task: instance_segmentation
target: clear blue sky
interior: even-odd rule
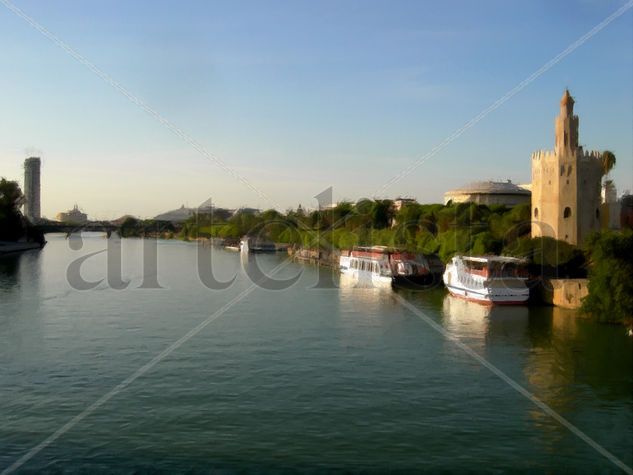
[[[312,197],[331,184],[336,199],[370,197],[385,181],[428,151],[626,2],[619,0],[442,2],[349,0],[225,1],[50,1],[13,0],[17,6],[193,137],[282,206],[315,205]],[[0,175],[21,180],[23,159],[31,152],[43,156],[42,210],[49,218],[77,202],[92,218],[112,218],[127,213],[148,217],[184,203],[194,207],[211,196],[218,205],[270,207],[266,201],[220,169],[0,4]],[[619,160],[614,174],[619,190],[633,190],[633,8],[407,177],[385,192],[385,196],[407,195],[438,203],[447,189],[478,179],[530,180],[530,155],[533,150],[553,148],[553,122],[564,87],[570,87],[580,119],[580,141],[589,149],[612,149]]]

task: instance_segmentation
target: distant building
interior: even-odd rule
[[[24,214],[31,222],[35,222],[41,219],[40,190],[40,174],[41,160],[37,157],[30,157],[25,160],[24,165],[24,193],[25,197]]]
[[[65,212],[58,213],[56,217],[58,222],[73,224],[82,224],[87,223],[88,219],[86,214],[80,211],[78,205],[75,205],[72,210]]]
[[[393,202],[393,208],[395,212],[397,212],[401,210],[403,206],[407,205],[408,204],[416,204],[417,200],[414,198],[397,197]]]
[[[162,213],[154,217],[154,220],[161,221],[168,221],[174,223],[180,223],[185,221],[191,217],[194,214],[195,210],[191,208],[186,208],[183,204],[180,208]]]
[[[523,186],[516,185],[509,180],[505,182],[485,181],[475,182],[453,190],[446,192],[444,196],[444,203],[473,203],[490,206],[493,205],[502,205],[512,207],[521,204],[530,204],[531,192]]]
[[[560,102],[560,112],[555,122],[555,149],[551,151],[539,151],[532,154],[532,237],[546,236],[565,241],[578,246],[592,231],[600,229],[601,186],[602,170],[599,152],[586,152],[578,144],[578,132],[579,118],[573,114],[574,99],[566,89]]]
[[[418,200],[412,198],[399,197],[393,200],[392,207],[392,216],[390,222],[391,227],[395,227],[399,224],[395,216],[404,206],[411,204],[416,204]]]
[[[242,207],[237,209],[233,212],[233,216],[234,215],[238,213],[251,214],[257,214],[261,212],[261,210],[256,208],[244,207]]]
[[[633,195],[632,195],[627,192],[619,199],[620,205],[620,224],[621,228],[633,229]]]
[[[617,197],[617,190],[615,184],[610,180],[606,180],[602,186],[601,191],[601,199],[602,201],[600,210],[601,226],[604,229],[620,229],[621,204]]]

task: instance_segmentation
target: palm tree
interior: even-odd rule
[[[616,158],[613,152],[607,150],[601,153],[601,160],[603,172],[603,176],[607,176],[616,163]]]

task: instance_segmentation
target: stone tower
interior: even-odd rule
[[[25,216],[32,222],[36,222],[41,218],[40,205],[40,172],[41,160],[37,157],[30,157],[25,160],[24,165],[24,193],[25,197],[24,212]]]
[[[560,112],[555,122],[555,149],[551,151],[539,151],[532,154],[532,237],[546,236],[565,241],[574,245],[580,245],[591,231],[600,230],[600,217],[602,168],[599,152],[586,153],[578,143],[579,139],[578,133],[579,119],[573,112],[574,100],[566,89],[560,102]]]

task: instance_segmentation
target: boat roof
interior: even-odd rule
[[[462,259],[462,260],[474,262],[484,262],[482,263],[490,262],[511,263],[520,264],[524,264],[528,262],[525,259],[507,256],[496,256],[492,255],[480,256],[469,256],[463,255],[461,256],[455,256],[457,257]]]
[[[396,248],[392,247],[379,245],[373,246],[354,246],[352,250],[354,251],[377,252],[385,253],[388,252],[403,252]]]

